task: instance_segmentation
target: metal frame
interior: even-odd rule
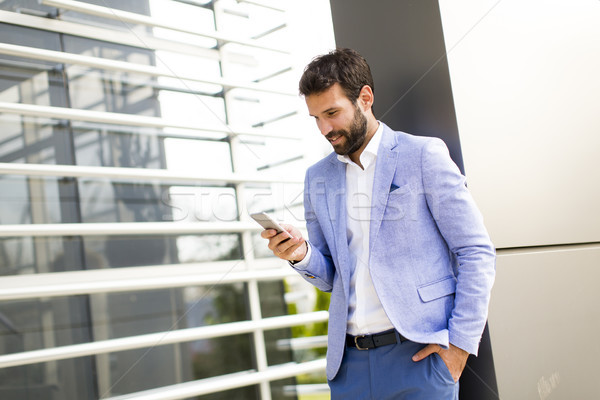
[[[196,125],[166,121],[158,117],[143,116],[120,113],[104,112],[49,106],[0,102],[0,113],[7,113],[25,116],[58,119],[65,119],[73,121],[90,122],[138,127],[165,128],[169,128],[182,129],[192,131],[219,132],[230,136],[243,135],[262,137],[274,137],[281,139],[302,140],[298,137],[255,129],[251,129],[240,127],[236,127],[225,124],[218,126],[209,126],[200,127]],[[161,136],[169,136],[166,132]]]
[[[280,8],[275,6],[271,4],[268,4],[256,1],[244,0],[237,0],[238,3],[244,3],[252,5],[269,9],[280,12],[285,12],[285,9]]]
[[[145,75],[155,77],[166,77],[189,81],[218,85],[228,88],[239,88],[289,96],[297,96],[293,91],[283,91],[278,88],[250,82],[237,81],[232,79],[222,79],[216,78],[208,79],[196,74],[192,75],[182,74],[177,74],[168,69],[152,66],[88,56],[30,47],[4,43],[0,43],[0,54],[17,57],[21,57],[39,60],[90,67],[119,72],[125,72]]]
[[[217,233],[221,234],[228,233],[238,233],[262,230],[256,223],[235,221],[230,222],[153,222],[117,223],[70,223],[48,224],[10,225],[0,225],[0,237],[32,237],[65,236],[88,236],[111,235],[183,235]]]
[[[130,291],[141,291],[202,285],[229,284],[251,281],[270,281],[296,277],[297,273],[276,259],[253,260],[251,270],[248,262],[240,260],[234,261],[136,267],[113,269],[85,270],[65,272],[10,276],[1,279],[0,301],[10,301],[41,297],[48,298],[53,297],[105,293],[114,293]]]
[[[118,44],[142,48],[150,50],[161,50],[191,55],[211,59],[218,60],[221,56],[216,50],[194,45],[151,36],[136,32],[135,34],[129,31],[123,31],[80,24],[76,22],[53,19],[0,10],[0,22],[36,29],[60,33]],[[228,53],[228,57],[234,62],[252,65],[258,62],[249,56],[235,53]]]
[[[170,400],[183,399],[236,388],[268,382],[298,375],[321,371],[325,369],[326,363],[325,359],[320,359],[303,363],[293,363],[282,365],[269,367],[262,371],[245,371],[202,380],[194,381],[130,394],[121,396],[111,397],[103,400]]]
[[[70,0],[40,0],[41,4],[52,7],[69,10],[118,21],[158,28],[162,28],[180,32],[214,39],[230,43],[234,43],[255,48],[288,54],[287,50],[275,48],[271,46],[266,46],[256,41],[225,34],[217,31],[195,31],[181,28],[175,24],[164,23],[152,17],[148,16],[116,9]]]
[[[263,329],[256,329],[252,336],[255,361],[258,373],[262,373],[266,371],[268,367],[268,363]],[[256,280],[252,280],[247,283],[250,318],[255,323],[259,323],[262,319],[262,314],[258,284]],[[244,201],[246,186],[244,182],[238,182],[235,186],[235,190],[237,198],[237,207],[240,211],[240,221],[249,220]],[[240,142],[238,137],[230,137],[230,148],[232,160],[233,171],[238,172],[243,167],[240,163]],[[255,257],[252,241],[249,232],[245,232],[241,234],[241,241],[245,259],[252,265]],[[259,383],[260,396],[262,400],[271,400],[271,394],[269,382],[265,381]],[[215,27],[219,29],[223,12],[220,2],[214,2],[213,7],[214,11]],[[231,101],[231,92],[224,92],[223,97],[226,111]],[[222,76],[226,77],[229,73],[228,66],[221,63]],[[218,46],[221,52],[222,47]]]
[[[301,184],[302,180],[297,178],[281,176],[276,176],[271,173],[258,174],[228,173],[213,174],[199,173],[188,173],[174,172],[169,170],[120,167],[104,167],[34,164],[10,163],[0,163],[0,175],[52,176],[80,178],[87,178],[116,181],[157,181],[161,183],[184,184],[215,183],[229,183],[233,184],[248,183],[280,183]]]
[[[328,313],[324,311],[310,313],[264,318],[258,321],[244,321],[186,329],[174,330],[143,335],[65,346],[44,349],[5,355],[0,355],[0,368],[5,368],[86,356],[143,348],[147,348],[226,336],[252,333],[258,330],[272,330],[310,323],[321,322],[328,320]]]

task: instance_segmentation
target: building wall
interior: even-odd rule
[[[486,224],[498,249],[497,278],[490,308],[489,324],[500,397],[519,399],[558,399],[599,397],[600,389],[591,377],[595,368],[590,362],[600,355],[598,346],[586,346],[592,339],[589,333],[598,329],[599,313],[596,306],[600,297],[588,284],[599,278],[600,200],[600,124],[594,104],[598,104],[600,56],[597,51],[600,32],[597,22],[600,15],[599,5],[587,2],[562,3],[530,0],[526,2],[508,1],[499,2],[439,1],[448,56],[449,67],[466,170],[470,187],[486,218]]]
[[[420,135],[438,136],[445,140],[457,165],[466,173],[468,184],[480,208],[497,250],[497,280],[492,293],[488,331],[484,335],[480,357],[471,359],[461,381],[461,399],[593,398],[599,396],[591,362],[600,352],[591,335],[598,327],[598,294],[590,286],[598,277],[600,178],[597,106],[599,89],[598,20],[600,9],[592,2],[494,1],[371,1],[333,0],[331,4],[337,46],[356,48],[372,65],[376,88],[375,114],[393,128]]]
[[[290,343],[291,327],[327,320],[327,312],[288,315],[284,281],[297,288],[299,278],[283,263],[271,256],[248,212],[269,210],[280,220],[302,224],[302,177],[309,158],[304,156],[306,119],[296,89],[299,63],[307,62],[296,23],[289,19],[293,6],[250,1],[92,1],[3,1],[0,3],[0,399],[78,399],[117,398],[123,394],[145,399],[152,393],[170,398],[243,399],[288,398],[283,391],[294,393],[296,375],[310,373],[322,376],[325,362],[310,350],[297,354]]]

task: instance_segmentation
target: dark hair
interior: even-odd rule
[[[299,90],[300,94],[306,96],[321,93],[326,90],[334,84],[339,83],[349,100],[355,103],[363,86],[369,85],[374,92],[374,84],[370,68],[366,61],[359,53],[354,50],[346,48],[341,48],[315,58],[307,65],[301,78],[299,84]]]

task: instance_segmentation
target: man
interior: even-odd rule
[[[465,180],[450,158],[446,147],[440,139],[420,137],[393,131],[373,116],[374,84],[368,64],[356,51],[339,49],[315,59],[307,66],[300,81],[300,93],[304,95],[310,115],[315,118],[318,127],[335,151],[308,169],[305,181],[304,205],[309,242],[292,225],[282,225],[290,234],[266,230],[262,233],[275,255],[288,261],[307,280],[322,290],[331,292],[327,363],[327,376],[333,399],[458,399],[458,381],[470,353],[476,355],[487,316],[488,303],[495,272],[495,252],[478,211],[465,185]]]

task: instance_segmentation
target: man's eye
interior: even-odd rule
[[[332,116],[336,114],[338,112],[336,111],[332,111],[328,113],[328,116]]]

